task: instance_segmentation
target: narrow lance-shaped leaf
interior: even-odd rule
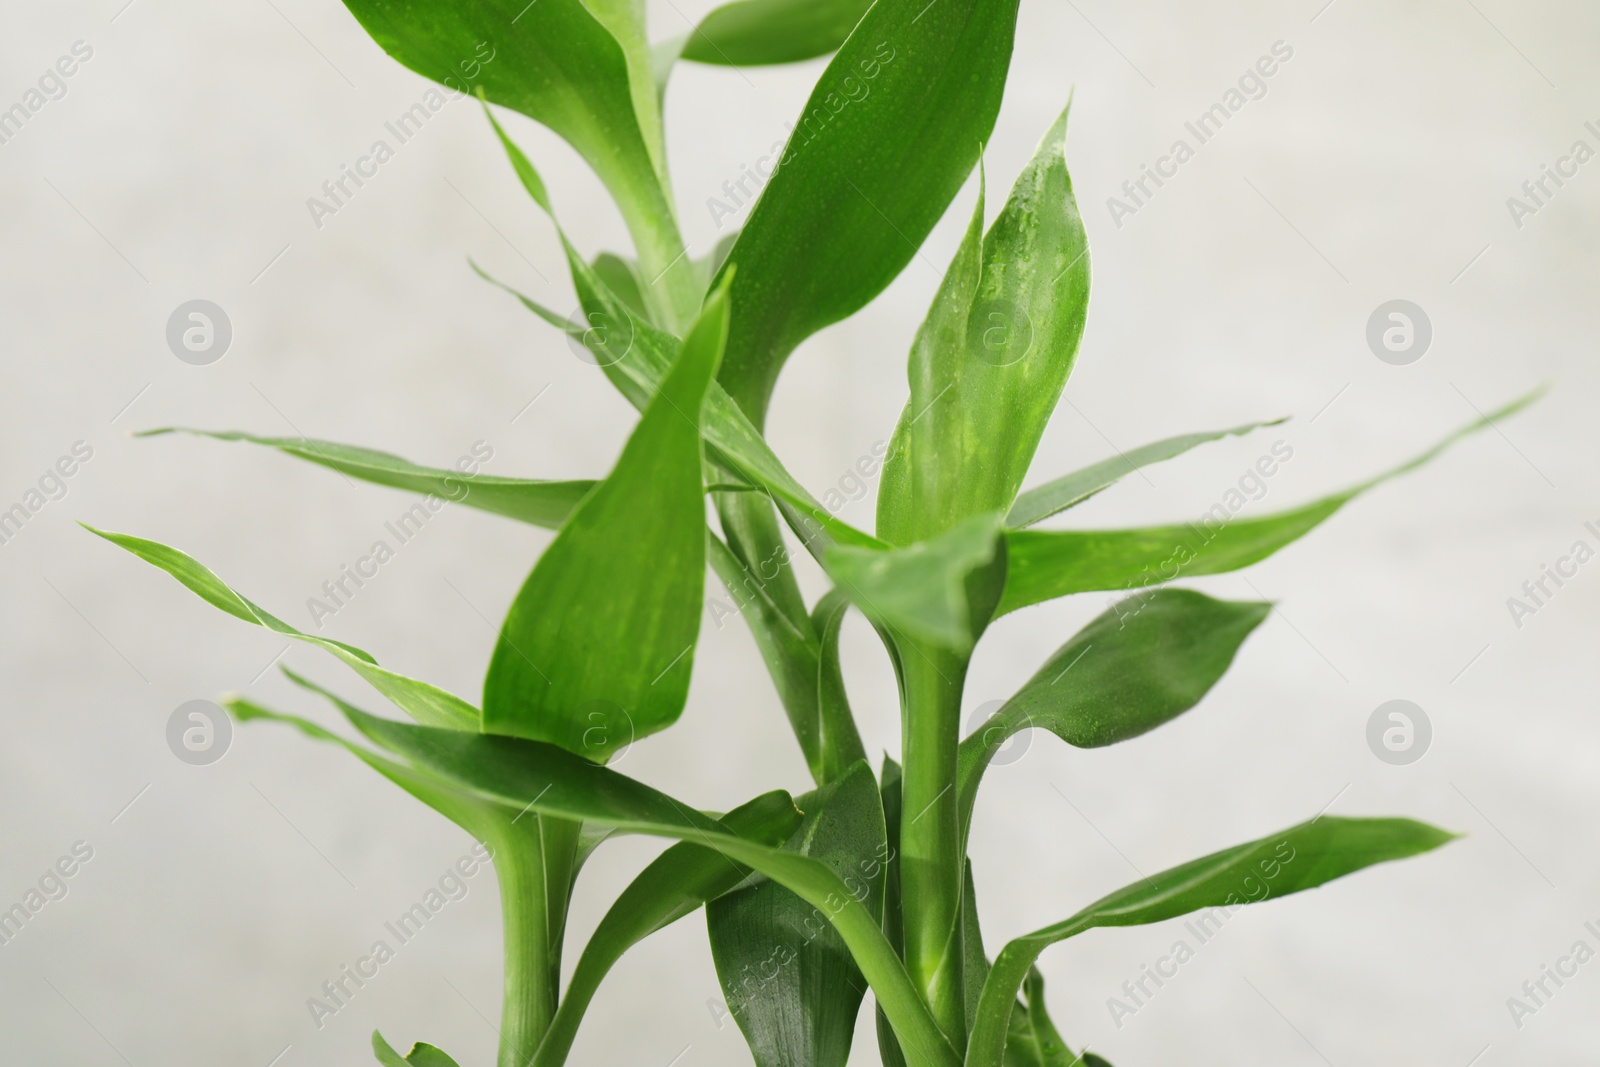
[[[410,762],[417,770],[477,795],[532,811],[628,831],[684,840],[712,849],[780,883],[821,911],[840,934],[901,1038],[912,1067],[959,1067],[960,1058],[938,1029],[894,949],[885,938],[874,916],[829,866],[811,858],[730,835],[711,818],[646,785],[550,744],[510,737],[435,729],[378,719],[348,709],[348,720],[370,741]]]
[[[181,428],[162,428],[138,434],[144,436],[183,433],[224,441],[245,442],[271,448],[368,482],[429,495],[442,502],[459,503],[541,527],[557,529],[594,485],[593,480],[546,481],[503,477],[416,465],[390,453],[315,439],[260,436],[236,431],[210,431]]]
[[[397,1051],[393,1049],[377,1030],[373,1032],[372,1039],[372,1046],[378,1062],[385,1067],[460,1067],[455,1060],[436,1047],[425,1043],[417,1043],[406,1057],[401,1057]]]
[[[392,702],[420,723],[460,730],[477,730],[478,711],[462,699],[432,685],[391,672],[379,666],[368,653],[347,644],[304,633],[266,611],[222,582],[215,574],[188,555],[160,543],[128,535],[99,530],[85,525],[86,529],[162,569],[213,606],[241,620],[324,649],[343,661]]]
[[[1167,722],[1196,705],[1228,669],[1244,639],[1269,615],[1270,603],[1220,601],[1187,589],[1148,590],[1115,604],[1072,637],[989,720],[960,744],[957,787],[963,832],[969,824],[980,780],[991,758],[1015,733],[1032,727],[1045,728],[1068,743],[1081,748],[1103,747],[1136,737]]]
[[[740,268],[734,284],[734,316],[721,381],[758,427],[780,370],[797,345],[816,331],[853,314],[880,293],[909,262],[970,173],[997,115],[1012,51],[1018,0],[877,0],[831,62],[802,111],[779,163],[729,257]]]
[[[1010,1015],[1023,982],[1041,952],[1052,944],[1093,928],[1152,924],[1203,909],[1233,909],[1306,890],[1373,865],[1425,853],[1452,840],[1454,835],[1412,820],[1323,816],[1249,843],[1230,848],[1162,872],[1106,896],[1070,918],[1006,944],[984,986],[976,1025],[969,1040],[966,1067],[999,1067]]]
[[[702,494],[700,412],[725,342],[729,308],[725,287],[713,294],[627,443],[612,473],[580,504],[542,556],[510,608],[484,682],[483,729],[548,742],[598,758],[675,722],[686,701],[705,583],[705,514]]]
[[[644,869],[612,904],[583,950],[554,1019],[529,1067],[560,1067],[565,1061],[582,1019],[605,976],[626,951],[641,940],[734,889],[751,877],[749,867],[733,862],[719,852],[688,842],[675,844]],[[719,821],[729,833],[764,844],[779,845],[797,828],[803,817],[791,797],[781,791],[763,795],[731,811]]]
[[[828,54],[840,47],[868,9],[873,0],[735,0],[711,11],[697,26],[683,46],[682,59],[713,65],[753,66],[797,62]]]
[[[1064,156],[1067,116],[1064,111],[1019,179],[987,237],[982,237],[982,196],[965,239],[916,338],[909,363],[910,396],[891,443],[878,502],[878,537],[898,546],[925,539],[971,516],[1010,509],[1075,361],[1083,330],[1089,290],[1088,242],[1073,196]]]
[[[758,1067],[845,1067],[866,985],[845,944],[822,911],[775,882],[766,881],[719,898],[706,908],[710,943],[725,1000],[745,1036]],[[804,803],[807,818],[784,847],[827,864],[874,917],[881,915],[888,846],[877,782],[864,760]]]
[[[1188,576],[1224,573],[1256,563],[1303,536],[1360,494],[1423,465],[1457,441],[1521,410],[1540,395],[1534,392],[1461,429],[1415,459],[1346,490],[1290,510],[1258,518],[1235,518],[1227,504],[1218,504],[1196,523],[1125,530],[1073,531],[1009,531],[1004,535],[1010,558],[1006,586],[997,615],[1044,601],[1081,592],[1125,589],[1130,591]]]
[[[1267,422],[1251,423],[1228,430],[1187,434],[1169,438],[1122,453],[1024,492],[1016,500],[1007,516],[1005,524],[1009,529],[1022,529],[1082,503],[1143,467],[1174,458],[1200,445],[1232,436],[1239,436],[1260,428],[1277,425],[1285,420],[1280,419]]]

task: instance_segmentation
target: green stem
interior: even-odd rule
[[[561,953],[577,850],[580,823],[528,813],[513,825],[505,840],[497,842],[493,859],[501,893],[504,946],[504,993],[498,1067],[522,1067],[529,1062],[555,1015],[559,994]]]
[[[959,1048],[964,1045],[965,1021],[960,920],[964,875],[956,784],[961,698],[968,663],[965,655],[907,640],[900,640],[901,658],[903,762],[900,855],[906,966],[941,1028]]]

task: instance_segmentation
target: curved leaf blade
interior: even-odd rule
[[[1012,1008],[1022,984],[1040,953],[1048,946],[1092,928],[1156,923],[1203,909],[1234,908],[1314,888],[1367,867],[1426,853],[1452,840],[1455,835],[1409,819],[1357,818],[1321,816],[1273,835],[1194,860],[1107,895],[1066,920],[1009,942],[999,955],[984,987],[977,1022],[969,1041],[966,1067],[999,1067]]]
[[[756,426],[763,423],[767,403],[784,362],[804,338],[862,308],[888,285],[909,262],[967,178],[993,128],[1010,62],[1019,0],[877,0],[823,73],[771,178],[728,258],[739,267],[733,290],[735,312],[721,380]]]
[[[1285,419],[1251,423],[1227,430],[1179,435],[1137,448],[1050,481],[1018,496],[1006,518],[1006,527],[1013,530],[1026,528],[1082,503],[1120,481],[1125,476],[1149,465],[1175,458],[1200,445],[1232,436],[1241,436],[1258,429],[1281,424]]]
[[[1035,726],[1047,730],[1080,749],[1108,746],[1146,733],[1194,707],[1226,672],[1246,638],[1265,620],[1272,607],[1269,603],[1220,601],[1191,590],[1155,589],[1120,601],[1074,635],[982,726],[961,743],[958,759],[958,793],[963,831],[969,823],[981,777],[991,758],[1015,733]]]
[[[701,407],[724,347],[728,318],[726,291],[714,293],[627,443],[612,473],[579,505],[535,567],[510,608],[485,679],[482,723],[486,731],[548,741],[573,751],[602,756],[675,722],[687,698],[705,581],[705,507],[702,494]]]
[[[510,478],[418,465],[391,453],[316,439],[261,436],[237,431],[213,431],[176,427],[143,431],[138,437],[179,434],[264,446],[371,483],[427,495],[444,502],[459,503],[544,528],[557,529],[596,483],[591,480],[549,481]]]
[[[752,66],[797,62],[826,55],[840,48],[871,5],[873,0],[735,0],[711,11],[696,27],[683,47],[682,59],[711,65]]]
[[[185,553],[151,540],[96,529],[85,524],[86,529],[165,571],[210,604],[236,618],[326,650],[355,670],[360,676],[419,723],[458,730],[477,730],[478,711],[464,700],[437,687],[381,668],[368,653],[344,643],[307,634],[280,620],[229,587],[211,571]]]
[[[1222,503],[1198,523],[1125,530],[1073,531],[1008,531],[1005,536],[1010,560],[1006,585],[997,616],[1054,598],[1090,591],[1133,590],[1189,576],[1223,573],[1255,564],[1303,536],[1362,493],[1420,467],[1463,438],[1480,431],[1528,406],[1542,393],[1540,389],[1460,429],[1414,459],[1351,488],[1296,508],[1264,517],[1235,520]]]

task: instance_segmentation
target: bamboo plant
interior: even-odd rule
[[[1010,64],[1019,0],[739,0],[715,11],[685,37],[651,44],[641,0],[344,0],[349,10],[388,54],[426,78],[537,120],[572,144],[610,193],[633,238],[634,256],[584,253],[568,240],[537,168],[489,115],[517,179],[555,227],[584,316],[578,325],[519,294],[526,308],[589,347],[601,373],[641,414],[615,465],[596,481],[552,481],[464,474],[329,441],[185,430],[268,447],[367,481],[459,502],[557,532],[516,595],[493,647],[479,704],[386,668],[357,647],[294,629],[179,550],[126,534],[94,531],[165,571],[226,614],[325,650],[410,718],[375,717],[297,672],[288,677],[329,702],[351,730],[343,735],[237,695],[226,700],[238,720],[277,720],[339,746],[473,835],[492,854],[504,908],[504,999],[498,1067],[560,1067],[611,966],[638,940],[702,908],[724,997],[760,1067],[842,1067],[867,987],[875,998],[882,1063],[899,1067],[1059,1067],[1106,1062],[1063,1039],[1050,1020],[1035,960],[1048,946],[1093,928],[1136,925],[1288,895],[1372,865],[1432,850],[1452,835],[1412,820],[1323,816],[1150,876],[988,953],[980,931],[967,838],[987,763],[1015,733],[1039,727],[1082,749],[1133,739],[1197,705],[1271,606],[1219,600],[1172,583],[1249,566],[1301,537],[1362,492],[1429,459],[1484,419],[1395,470],[1286,512],[1147,528],[1082,530],[1046,523],[1137,469],[1256,426],[1180,435],[1021,489],[1078,352],[1089,297],[1090,259],[1065,160],[1066,114],[1053,125],[988,227],[982,194],[927,316],[909,343],[909,395],[884,460],[874,533],[848,525],[789,474],[762,436],[780,370],[804,339],[862,309],[900,273],[974,171],[996,121]],[[671,726],[685,709],[709,563],[754,635],[813,781],[706,812],[606,766],[621,746]],[[667,79],[678,61],[730,66],[796,62],[830,56],[744,228],[712,256],[690,256],[677,223],[662,131]],[[977,732],[962,736],[963,685],[975,646],[994,619],[1059,597],[1109,594],[1112,606],[1058,649]],[[899,679],[901,758],[870,767],[840,674],[840,622],[852,608],[869,619]],[[585,859],[609,837],[630,832],[676,841],[618,895],[562,982],[568,911]],[[381,1063],[437,1067],[458,1062],[425,1042],[403,1057],[375,1033]],[[815,565],[833,589],[808,606],[795,571]]]

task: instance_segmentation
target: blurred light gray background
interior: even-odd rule
[[[1317,814],[1413,814],[1469,835],[1441,852],[1241,914],[1133,1017],[1114,1022],[1105,1002],[1181,936],[1180,924],[1086,935],[1044,957],[1058,1025],[1121,1067],[1181,1064],[1584,1064],[1600,1039],[1600,961],[1587,964],[1519,1027],[1506,1003],[1600,923],[1592,827],[1600,808],[1596,635],[1600,563],[1587,564],[1518,627],[1506,603],[1600,521],[1596,363],[1600,162],[1589,162],[1520,221],[1506,202],[1600,125],[1600,12],[1591,3],[1466,0],[1114,4],[1106,0],[1025,0],[1011,84],[987,157],[992,211],[1071,92],[1068,156],[1094,253],[1094,292],[1081,361],[1035,464],[1035,482],[1162,436],[1287,415],[1292,421],[1134,476],[1070,517],[1088,527],[1195,518],[1280,439],[1294,450],[1250,512],[1260,514],[1354,483],[1543,381],[1555,388],[1536,408],[1359,500],[1305,540],[1248,572],[1194,583],[1220,596],[1274,598],[1279,609],[1200,708],[1157,733],[1107,751],[1074,752],[1044,734],[991,776],[976,815],[975,863],[990,947],[1154,870]],[[171,423],[334,438],[445,465],[488,441],[495,475],[599,476],[615,457],[633,413],[561,337],[469,272],[466,258],[563,311],[574,304],[550,226],[524,196],[474,104],[453,102],[319,229],[305,204],[427,87],[382,54],[336,0],[77,0],[5,7],[0,107],[10,107],[80,40],[93,55],[0,151],[4,222],[0,509],[12,506],[81,440],[93,455],[0,552],[5,739],[0,749],[0,905],[16,903],[78,841],[94,853],[0,956],[0,1031],[16,1064],[313,1066],[369,1062],[368,1033],[436,1042],[470,1065],[491,1062],[499,997],[498,902],[485,874],[319,1031],[304,1003],[471,847],[466,836],[338,751],[269,725],[239,728],[223,761],[198,768],[174,759],[163,734],[174,707],[234,689],[319,718],[324,713],[270,669],[285,642],[219,614],[157,572],[75,527],[79,519],[176,544],[289,621],[412,501],[258,449],[129,432]],[[371,650],[386,664],[475,698],[498,618],[549,535],[464,509],[447,509],[322,631]],[[784,377],[770,436],[800,478],[821,493],[888,434],[905,396],[905,352],[973,203],[975,180],[895,286],[861,315],[804,345]],[[743,624],[706,620],[689,710],[678,727],[631,750],[622,769],[712,809],[807,776]],[[749,1063],[693,917],[644,943],[611,976],[579,1037],[574,1063],[693,1067]],[[821,65],[759,71],[681,67],[669,95],[669,144],[684,226],[697,255],[721,235],[705,202],[784,134]],[[1006,696],[1104,602],[1091,595],[1008,616],[980,646],[968,706]],[[1115,221],[1107,203],[1280,41],[1293,59],[1134,216]],[[627,248],[619,218],[573,153],[545,131],[509,115],[584,250]],[[870,749],[898,751],[893,679],[865,624],[851,621],[848,677]],[[1368,717],[1389,699],[1414,700],[1432,720],[1432,748],[1409,767],[1382,763],[1366,745]],[[661,844],[631,839],[604,849],[582,876],[569,956],[617,890]],[[191,367],[167,349],[167,317],[193,298],[225,308],[234,338],[220,363]],[[1434,339],[1421,361],[1395,367],[1367,347],[1368,316],[1394,298],[1425,309]],[[378,709],[382,704],[333,661],[298,646],[282,659]],[[656,37],[684,32],[709,0],[652,1]],[[878,1062],[865,1011],[853,1063]],[[843,516],[870,525],[870,495]]]

